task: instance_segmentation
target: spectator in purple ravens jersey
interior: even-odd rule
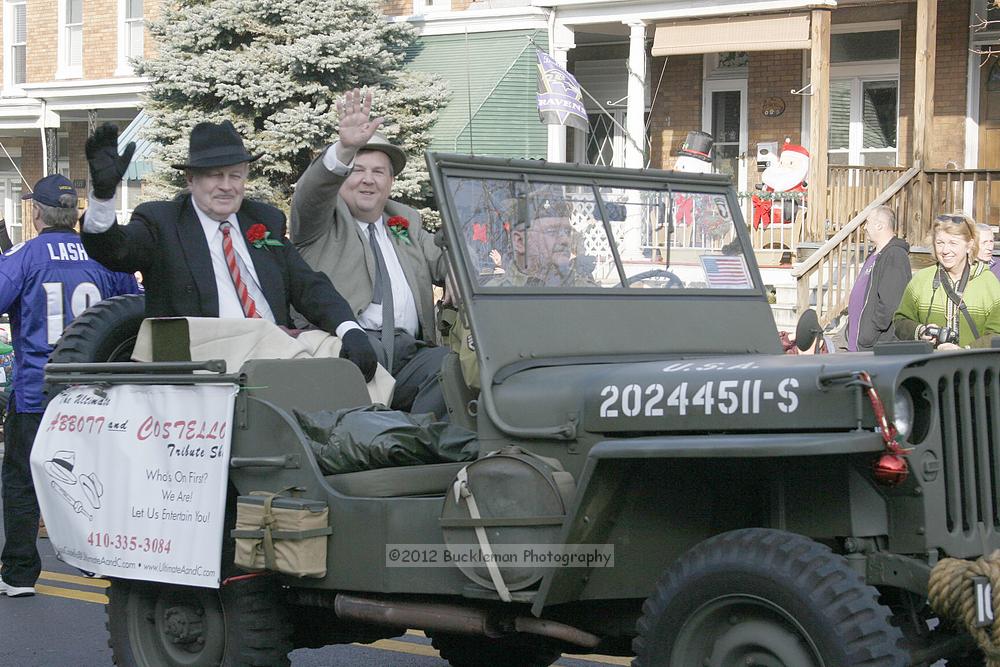
[[[10,317],[15,355],[15,378],[5,425],[5,452],[2,468],[2,495],[5,540],[0,571],[0,595],[15,597],[31,595],[42,566],[35,542],[39,524],[39,511],[29,466],[29,454],[46,405],[43,396],[43,367],[66,325],[89,306],[105,298],[138,292],[133,275],[113,272],[89,258],[75,229],[77,196],[72,183],[61,174],[42,178],[24,198],[33,200],[32,223],[39,233],[37,237],[12,248],[0,263],[0,312],[7,312]]]

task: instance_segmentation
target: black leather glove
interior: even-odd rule
[[[118,129],[112,123],[105,123],[86,140],[85,151],[90,170],[92,189],[96,198],[104,200],[113,199],[118,185],[125,174],[136,147],[134,142],[130,142],[122,155],[118,155]]]
[[[369,340],[368,336],[362,329],[351,329],[343,335],[340,357],[348,359],[360,368],[366,382],[371,381],[376,372],[377,360],[376,354]]]

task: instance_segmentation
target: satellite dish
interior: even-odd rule
[[[802,315],[799,320],[796,329],[796,345],[800,351],[806,351],[812,347],[818,335],[822,332],[816,312],[812,309],[807,309]]]

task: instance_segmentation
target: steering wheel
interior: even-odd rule
[[[685,283],[674,273],[666,269],[652,269],[626,278],[626,286],[631,286],[637,282],[649,279],[658,278],[666,278],[667,287],[672,288],[683,288]]]

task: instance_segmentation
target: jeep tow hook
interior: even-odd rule
[[[416,602],[389,600],[380,600],[341,593],[336,596],[334,606],[337,616],[344,619],[379,625],[481,636],[497,637],[508,633],[508,628],[516,632],[547,637],[586,648],[594,648],[601,642],[598,636],[575,627],[555,621],[525,616],[511,618],[472,607],[434,602]]]

